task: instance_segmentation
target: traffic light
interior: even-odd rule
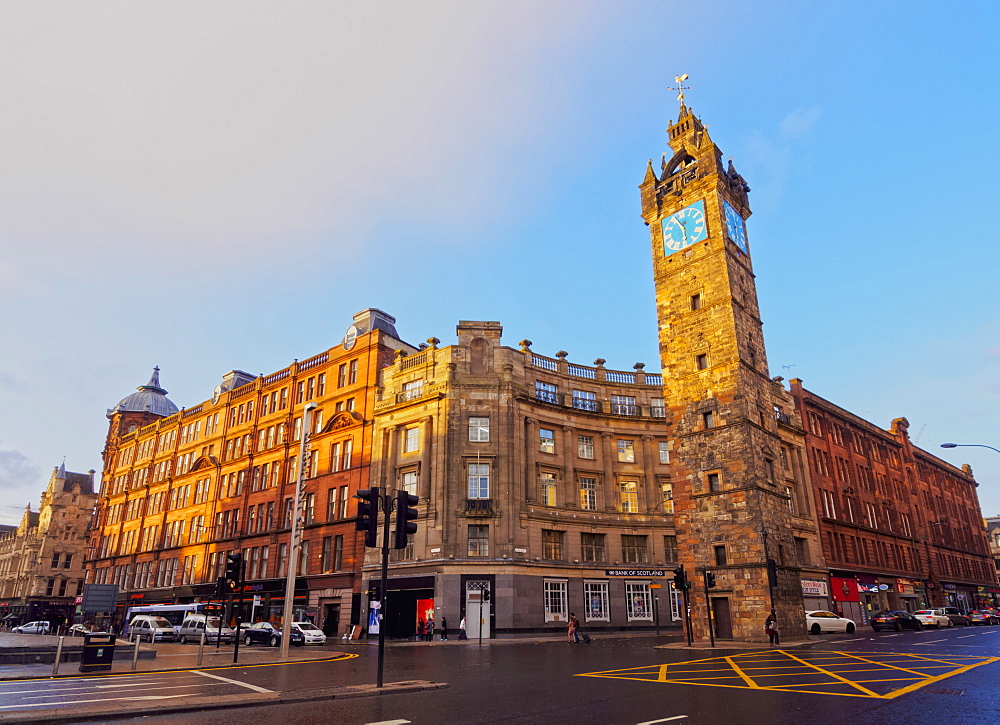
[[[710,589],[715,587],[716,583],[716,576],[714,572],[706,571],[705,574],[705,578],[706,588]]]
[[[242,582],[243,564],[243,555],[239,552],[233,552],[228,554],[226,560],[225,579],[232,583],[234,587]]]
[[[393,549],[402,549],[407,546],[408,536],[417,532],[418,527],[414,520],[418,515],[417,509],[411,507],[419,502],[419,497],[404,490],[397,490],[395,505],[395,531]]]
[[[688,588],[685,572],[683,566],[673,569],[674,577],[674,588],[679,591]]]
[[[376,487],[369,489],[361,489],[357,491],[356,496],[360,501],[358,507],[358,516],[356,522],[356,530],[365,532],[365,546],[370,547],[377,547],[378,515],[380,499],[380,489]]]
[[[229,594],[232,590],[226,577],[218,577],[215,596],[220,599]]]
[[[482,592],[482,601],[487,602],[491,601],[491,591],[488,589],[483,589]]]

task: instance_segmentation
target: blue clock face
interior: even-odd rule
[[[747,240],[745,221],[739,213],[728,201],[724,200],[724,209],[727,234],[730,240],[734,242],[742,252],[749,254]]]
[[[673,253],[706,239],[708,235],[704,209],[704,202],[701,200],[665,218],[662,222],[662,229],[664,248],[664,256],[668,256]]]

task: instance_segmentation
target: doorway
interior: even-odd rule
[[[715,626],[715,638],[722,640],[733,640],[732,617],[731,619],[730,601],[728,597],[718,597],[711,600],[712,604],[713,619]]]
[[[327,637],[336,637],[339,633],[340,609],[340,604],[326,604],[324,607],[324,616],[322,622],[322,630]]]

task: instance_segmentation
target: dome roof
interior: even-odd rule
[[[166,397],[167,391],[159,386],[159,367],[154,367],[153,373],[148,383],[137,388],[137,392],[131,394],[121,400],[115,407],[108,411],[109,417],[117,412],[146,412],[165,417],[178,412],[177,406]]]

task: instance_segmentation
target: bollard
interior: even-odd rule
[[[132,660],[132,670],[136,670],[139,651],[139,646],[141,641],[141,637],[137,637],[135,640],[135,643]]]
[[[204,631],[202,631],[200,637],[199,649],[198,656],[197,664],[199,668],[201,667],[206,636]]]
[[[52,675],[57,675],[58,673],[61,657],[64,640],[64,636],[60,636],[58,640],[54,663],[53,664]]]

